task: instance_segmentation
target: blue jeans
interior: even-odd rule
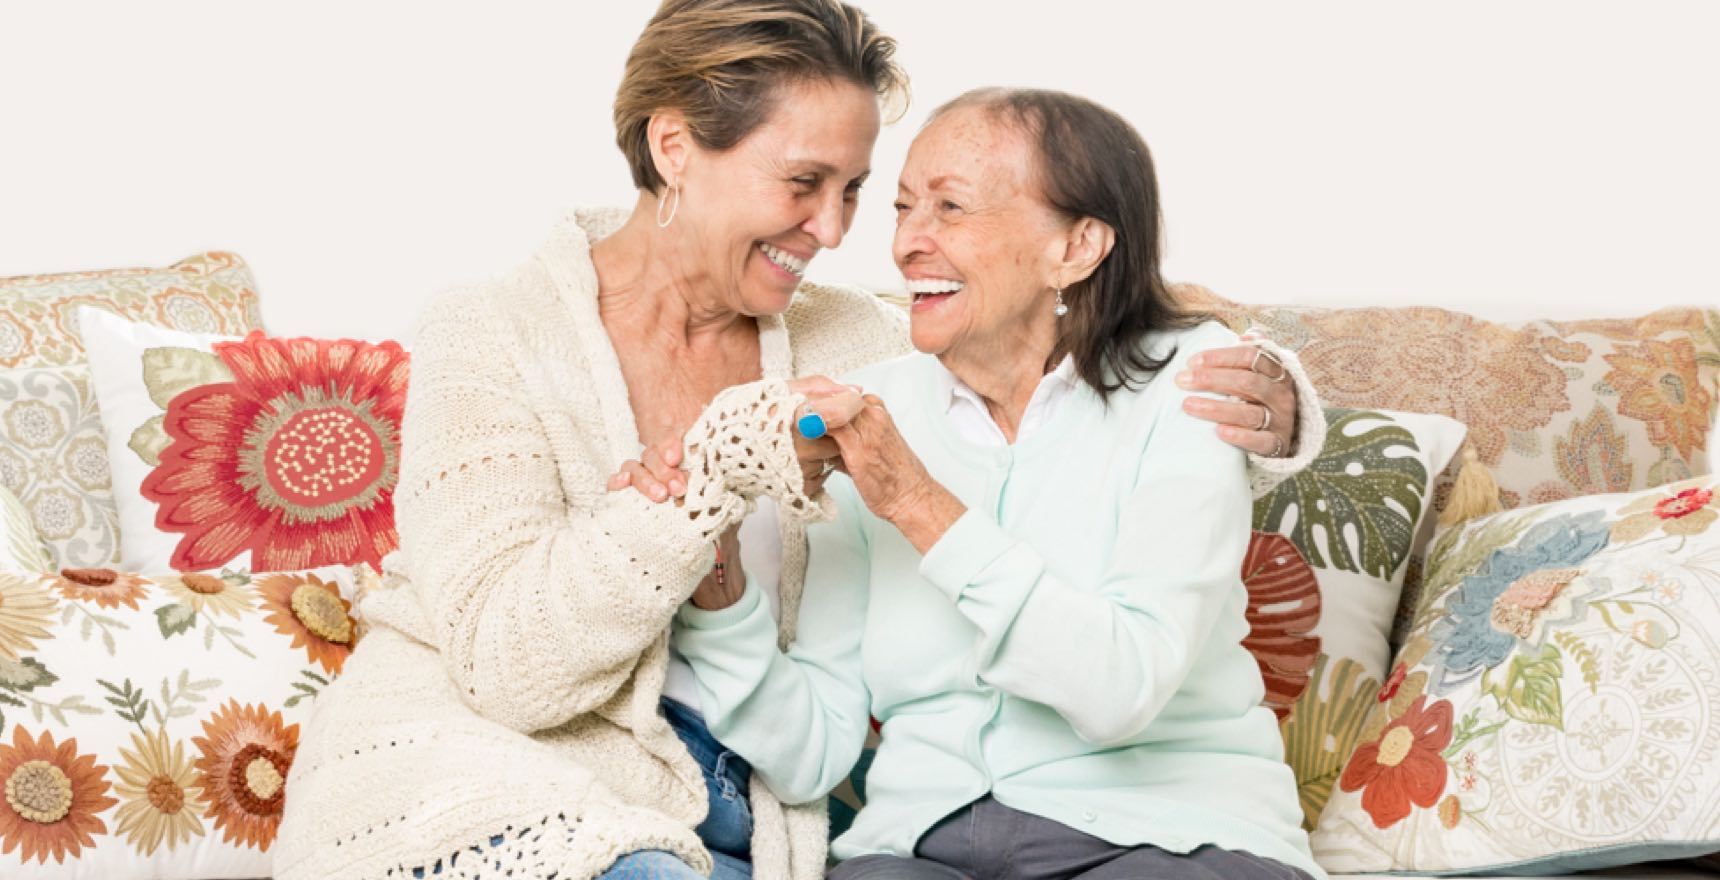
[[[745,760],[726,748],[711,735],[700,714],[673,699],[663,698],[661,705],[666,719],[702,769],[707,789],[708,815],[695,830],[716,862],[711,880],[751,880],[750,847],[753,824],[748,798],[751,769]],[[702,876],[673,855],[660,851],[643,851],[626,855],[599,876],[598,880],[705,880]]]

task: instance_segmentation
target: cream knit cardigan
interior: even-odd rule
[[[633,492],[606,493],[606,478],[641,448],[619,364],[599,318],[590,243],[620,227],[625,211],[576,211],[531,261],[494,281],[446,294],[429,309],[416,334],[396,505],[402,549],[386,561],[386,578],[358,605],[370,629],[334,684],[320,695],[292,766],[273,868],[278,880],[432,877],[591,878],[631,851],[665,849],[706,873],[713,863],[693,831],[707,810],[702,773],[659,713],[670,619],[712,563],[712,538],[768,493],[781,505],[780,641],[792,640],[805,567],[804,523],[825,514],[820,499],[805,498],[786,425],[797,402],[781,380],[805,374],[836,375],[910,350],[902,314],[861,289],[804,285],[785,315],[759,318],[762,381],[723,391],[688,435],[689,498],[684,506],[650,504]],[[814,880],[823,876],[828,835],[824,802],[785,807],[756,779],[752,787],[754,876],[760,880]],[[1311,454],[1293,460],[1251,461],[1288,474]],[[1307,448],[1307,410],[1325,427],[1309,388],[1301,415]]]

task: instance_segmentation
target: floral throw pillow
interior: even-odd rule
[[[52,569],[52,558],[35,530],[29,512],[11,492],[0,486],[0,529],[4,543],[0,548],[0,573],[40,573]]]
[[[1465,427],[1443,416],[1327,408],[1328,441],[1315,461],[1254,503],[1254,534],[1241,572],[1249,593],[1250,635],[1245,643],[1260,664],[1266,685],[1266,702],[1279,716],[1288,761],[1297,776],[1306,827],[1313,828],[1385,678],[1390,652],[1388,638],[1419,524],[1429,515],[1431,482],[1463,443]]]
[[[111,880],[269,876],[271,848],[282,813],[285,785],[302,725],[316,696],[338,675],[359,634],[350,612],[354,574],[349,568],[255,575],[239,570],[147,576],[108,569],[67,570],[58,575],[0,574],[0,788],[0,876],[51,880],[98,877]]]
[[[198,570],[238,564],[262,572],[365,562],[375,567],[398,543],[391,498],[398,475],[399,431],[408,374],[408,356],[396,342],[268,338],[257,332],[243,339],[183,333],[132,322],[94,310],[84,313],[84,334],[90,348],[121,525],[121,556],[126,568]]]
[[[1558,873],[1696,855],[1720,848],[1720,660],[1720,478],[1707,476],[1633,494],[1590,496],[1485,516],[1441,534],[1430,551],[1424,593],[1413,628],[1312,838],[1315,855],[1333,873],[1398,871]]]
[[[190,331],[237,334],[262,326],[251,275],[244,262],[231,253],[205,253],[159,269],[136,269],[0,278],[0,483],[22,501],[59,566],[100,566],[118,560],[119,546],[116,509],[111,491],[105,446],[77,321],[79,308],[94,307],[140,321]]]

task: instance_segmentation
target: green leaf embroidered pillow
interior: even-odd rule
[[[1442,532],[1430,550],[1425,589],[1406,644],[1312,838],[1315,855],[1333,873],[1398,871],[1559,873],[1697,855],[1720,848],[1720,632],[1720,480],[1710,476],[1632,494],[1590,496],[1494,514]]]
[[[8,795],[0,804],[0,876],[52,880],[99,877],[109,880],[269,876],[269,852],[281,816],[283,785],[295,753],[300,729],[317,694],[338,675],[359,634],[350,612],[355,574],[348,568],[251,576],[243,571],[145,576],[106,569],[67,570],[59,575],[0,574],[0,785]]]
[[[1249,590],[1251,633],[1245,644],[1258,659],[1267,685],[1267,702],[1280,716],[1287,760],[1297,776],[1307,828],[1313,827],[1384,680],[1390,651],[1387,641],[1419,527],[1429,517],[1429,486],[1465,440],[1464,426],[1443,416],[1329,408],[1327,444],[1308,467],[1255,502],[1253,540],[1244,562],[1243,579]]]
[[[82,316],[113,475],[114,496],[119,509],[122,565],[139,570],[198,570],[233,565],[264,571],[366,562],[374,566],[397,545],[391,494],[398,475],[399,433],[409,359],[398,343],[269,338],[257,333],[242,339],[184,333],[137,323],[89,309]]]

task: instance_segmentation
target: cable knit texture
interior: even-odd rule
[[[804,284],[785,315],[759,318],[762,381],[724,391],[688,435],[689,492],[685,504],[650,504],[633,492],[606,493],[605,480],[641,448],[618,361],[599,318],[589,244],[620,227],[625,211],[575,211],[528,263],[489,282],[445,294],[427,311],[414,340],[414,376],[404,418],[401,475],[395,498],[402,548],[385,560],[386,577],[358,606],[370,629],[336,682],[319,697],[291,772],[274,865],[278,880],[333,880],[444,875],[578,880],[595,876],[627,852],[660,848],[707,872],[712,863],[692,829],[704,818],[706,797],[701,771],[659,713],[669,621],[712,564],[712,538],[768,494],[781,505],[780,645],[792,642],[806,562],[805,523],[828,516],[827,499],[805,497],[786,424],[798,402],[782,381],[796,375],[839,375],[910,350],[904,314],[861,289]],[[812,880],[823,876],[828,835],[824,802],[784,807],[756,778],[752,787],[754,876],[760,880]],[[1320,413],[1310,389],[1301,411]]]
[[[598,315],[589,243],[620,226],[623,211],[581,211],[560,225],[542,251],[524,266],[488,283],[444,295],[427,313],[414,340],[415,372],[403,426],[402,472],[396,500],[403,549],[389,558],[383,585],[359,605],[371,628],[340,679],[320,697],[294,765],[274,866],[280,880],[409,877],[415,872],[571,880],[595,876],[628,851],[666,849],[706,872],[712,863],[692,830],[706,812],[702,773],[658,712],[670,618],[712,565],[712,539],[767,494],[780,505],[784,553],[782,641],[790,640],[804,568],[804,523],[828,515],[820,502],[804,495],[787,425],[798,402],[783,381],[796,374],[837,374],[908,349],[902,314],[859,289],[805,285],[785,316],[760,319],[762,381],[720,393],[688,435],[689,490],[684,504],[651,504],[634,492],[606,493],[606,477],[641,448],[619,364]],[[809,880],[823,876],[827,831],[823,804],[785,808],[755,784],[755,877]]]

